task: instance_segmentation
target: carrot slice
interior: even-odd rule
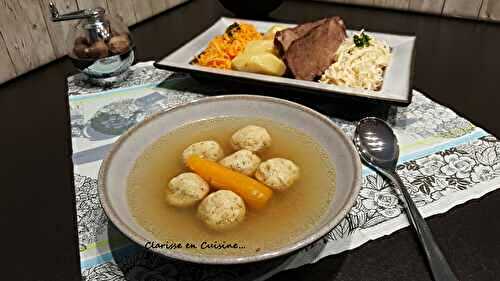
[[[203,159],[195,155],[187,159],[186,163],[189,168],[208,182],[212,187],[219,189],[223,189],[232,191],[239,195],[252,208],[259,209],[265,206],[267,202],[272,196],[272,190],[266,186],[254,179],[238,172],[236,172],[217,163],[209,160]]]

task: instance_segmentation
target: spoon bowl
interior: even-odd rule
[[[439,247],[435,241],[431,232],[428,226],[418,210],[400,178],[395,170],[399,155],[399,147],[397,138],[389,125],[383,120],[373,117],[368,117],[359,121],[356,127],[353,140],[359,154],[364,161],[391,181],[402,201],[410,222],[415,229],[419,240],[424,250],[433,276],[435,281],[453,281],[458,280],[452,271]]]
[[[373,117],[367,117],[358,122],[354,135],[354,141],[357,148],[363,148],[358,150],[362,158],[367,162],[376,164],[386,169],[394,169],[399,157],[399,147],[397,138],[388,124],[380,119]]]

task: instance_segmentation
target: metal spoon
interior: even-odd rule
[[[441,281],[458,280],[452,271],[443,254],[436,243],[428,226],[416,207],[402,181],[395,170],[399,155],[399,148],[397,138],[388,124],[379,118],[369,117],[360,120],[355,130],[354,137],[354,143],[362,159],[392,182],[397,191],[401,191],[403,204],[410,222],[415,229],[419,240],[424,249],[434,280]]]

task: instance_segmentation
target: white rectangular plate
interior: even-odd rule
[[[327,96],[336,96],[343,95],[401,103],[409,103],[411,98],[411,87],[414,55],[415,37],[371,32],[366,33],[384,41],[392,48],[392,59],[385,73],[383,85],[381,91],[375,91],[343,87],[321,83],[314,81],[305,81],[296,79],[229,70],[223,70],[189,64],[192,60],[206,48],[210,40],[216,36],[223,34],[228,26],[237,21],[246,22],[255,25],[258,31],[264,32],[275,24],[287,25],[291,27],[296,25],[272,22],[256,21],[222,17],[215,24],[183,46],[164,58],[156,62],[155,66],[159,68],[196,74],[197,73],[222,78],[243,80],[249,82],[263,83],[267,85],[278,86],[284,88],[301,89]],[[353,31],[347,30],[348,35],[352,37]]]

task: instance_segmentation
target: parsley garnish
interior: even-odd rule
[[[358,47],[360,48],[367,47],[371,44],[368,42],[372,39],[369,36],[365,34],[363,29],[359,35],[354,35],[353,40],[357,48]]]
[[[231,39],[232,37],[233,32],[240,30],[240,25],[236,22],[227,27],[226,31],[225,32]]]

